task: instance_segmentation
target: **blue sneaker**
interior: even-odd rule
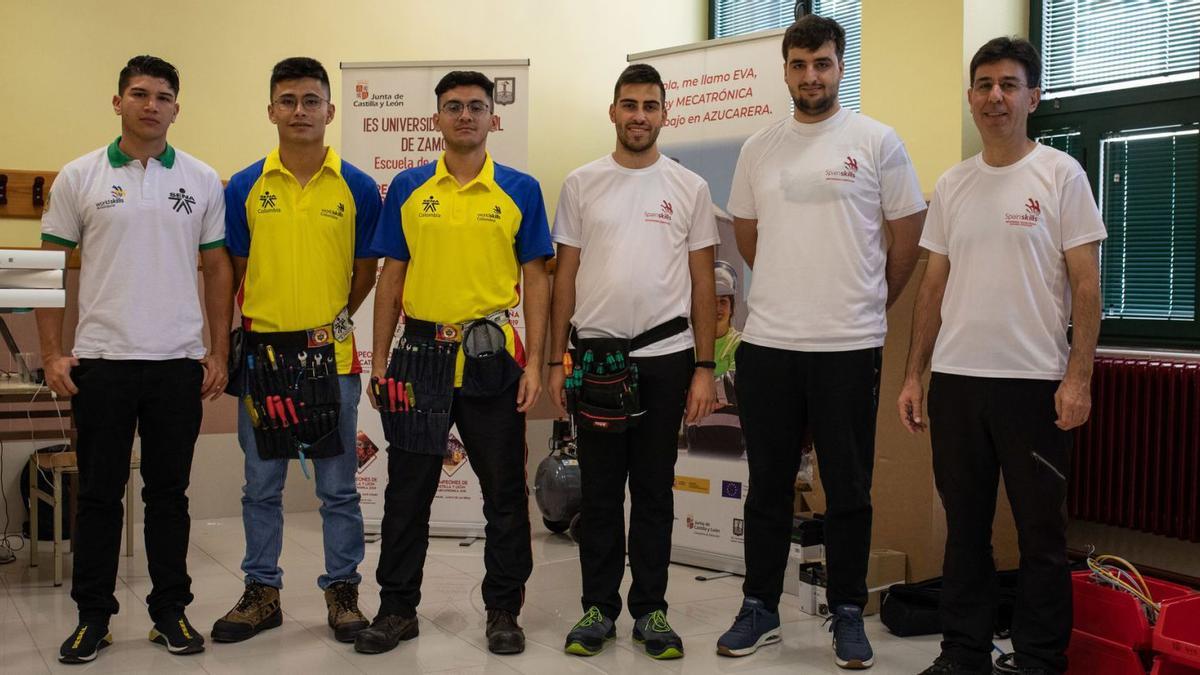
[[[873,666],[873,652],[865,631],[861,608],[853,605],[840,605],[835,608],[831,618],[830,630],[833,634],[833,647],[836,665],[844,669],[865,669]]]
[[[764,602],[756,598],[746,597],[732,627],[720,637],[717,644],[717,653],[724,656],[739,657],[752,654],[761,646],[781,641],[779,613],[766,610]]]

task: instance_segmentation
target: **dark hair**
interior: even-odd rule
[[[462,86],[477,86],[483,89],[489,101],[493,100],[494,82],[481,72],[473,71],[451,71],[441,78],[435,88],[435,97],[440,105],[440,96],[450,90]]]
[[[171,64],[160,58],[148,55],[140,55],[131,58],[120,72],[118,82],[118,95],[122,95],[132,78],[138,76],[148,76],[163,79],[168,83],[177,97],[179,92],[179,77],[177,69]]]
[[[309,78],[316,79],[323,85],[326,95],[330,95],[330,83],[328,75],[322,64],[317,60],[307,57],[290,57],[277,63],[273,68],[270,80],[270,93],[273,97],[275,87],[279,82]]]
[[[987,42],[975,53],[970,63],[970,78],[972,85],[977,67],[1004,60],[1013,60],[1022,65],[1026,74],[1026,86],[1033,88],[1040,86],[1041,64],[1040,56],[1037,50],[1029,41],[1019,37],[998,37]]]
[[[660,74],[652,65],[642,63],[628,65],[617,79],[614,89],[614,103],[618,100],[621,87],[630,84],[653,84],[659,87],[661,94],[660,100],[665,100],[665,88]]]
[[[827,42],[834,41],[837,57],[840,64],[843,60],[845,48],[845,32],[838,22],[830,18],[809,14],[798,19],[785,32],[782,45],[782,52],[785,63],[788,57],[788,53],[791,48],[799,48],[815,52]]]

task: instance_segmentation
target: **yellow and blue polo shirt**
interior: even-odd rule
[[[438,323],[463,323],[518,305],[522,264],[553,255],[543,196],[538,182],[532,176],[497,163],[488,155],[478,176],[461,187],[445,166],[444,156],[434,163],[400,172],[390,183],[372,246],[374,253],[408,262],[403,295],[403,310],[407,316]],[[511,328],[506,326],[510,353],[519,354]]]
[[[232,255],[248,258],[246,274],[236,295],[243,317],[243,327],[253,332],[276,332],[305,330],[329,324],[348,303],[354,259],[376,258],[371,248],[381,204],[377,183],[365,173],[344,161],[329,147],[323,166],[302,189],[294,175],[282,165],[278,150],[234,175],[226,186],[226,245]],[[339,374],[361,373],[353,336],[334,344]]]

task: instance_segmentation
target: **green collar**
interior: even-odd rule
[[[108,147],[107,152],[107,156],[111,166],[117,168],[125,165],[135,160],[120,149],[119,144],[121,138],[119,135]],[[164,151],[155,158],[167,169],[172,169],[176,155],[175,149],[168,143]]]

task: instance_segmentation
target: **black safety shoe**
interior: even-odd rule
[[[183,613],[179,612],[177,616],[173,616],[156,622],[149,635],[151,641],[164,646],[173,654],[192,654],[201,652],[205,649],[203,637],[190,623]]]
[[[496,654],[517,654],[523,652],[525,648],[525,636],[514,615],[506,610],[498,610],[488,609],[487,613],[486,632],[489,651]]]
[[[992,671],[990,666],[985,666],[977,668],[973,668],[955,661],[944,655],[939,655],[932,665],[923,671],[918,675],[990,675]]]
[[[111,645],[113,640],[107,624],[87,622],[82,622],[62,644],[60,648],[59,662],[70,664],[88,663],[94,660],[100,650]]]
[[[668,659],[681,658],[684,654],[682,639],[671,627],[667,621],[665,613],[661,610],[654,610],[637,619],[633,629],[632,638],[635,643],[642,644],[647,654],[656,659]]]
[[[599,653],[603,648],[606,641],[614,639],[616,635],[614,621],[604,616],[597,607],[592,606],[573,627],[567,636],[564,650],[568,653],[583,656],[592,656]]]
[[[355,651],[366,654],[380,654],[394,649],[400,641],[412,639],[418,636],[419,632],[418,620],[416,616],[407,618],[394,614],[379,614],[370,626],[358,632],[354,642]]]

